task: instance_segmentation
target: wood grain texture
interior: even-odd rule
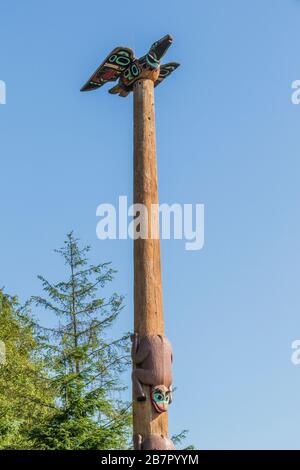
[[[134,241],[134,331],[140,335],[164,335],[160,249],[160,239],[150,239],[151,230],[158,233],[158,227],[151,227],[151,204],[158,204],[158,191],[156,153],[155,119],[154,102],[154,83],[151,79],[137,80],[134,86],[134,203],[142,203],[148,208],[148,239],[138,239]],[[150,399],[150,387],[144,386],[147,400],[143,402],[133,401],[133,420],[134,434],[140,434],[145,438],[151,434],[158,434],[163,437],[167,437],[168,431],[168,417],[167,412],[159,414],[153,409]]]

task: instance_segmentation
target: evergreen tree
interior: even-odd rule
[[[50,415],[53,404],[47,378],[43,370],[43,366],[38,354],[38,344],[34,336],[31,320],[26,312],[20,313],[20,309],[16,299],[5,294],[0,289],[0,331],[1,351],[0,374],[0,449],[32,449],[32,442],[29,436],[30,429],[34,427],[37,421],[41,422]]]
[[[108,339],[107,332],[119,316],[123,303],[123,298],[115,293],[106,299],[98,292],[112,281],[115,272],[108,263],[93,265],[88,264],[89,247],[80,248],[77,240],[69,233],[62,249],[56,251],[63,257],[67,270],[66,280],[53,284],[40,275],[46,297],[35,297],[31,300],[35,305],[53,313],[59,322],[55,328],[38,328],[48,372],[51,376],[53,392],[56,398],[56,409],[48,419],[35,427],[31,433],[36,449],[127,449],[131,431],[130,404],[122,402],[119,398],[121,391],[125,388],[120,385],[120,375],[129,364],[129,353],[128,334],[117,340]]]

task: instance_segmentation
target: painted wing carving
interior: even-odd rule
[[[134,54],[132,49],[124,47],[117,47],[109,54],[101,65],[97,69],[86,83],[81,89],[80,91],[88,91],[99,88],[103,85],[108,82],[114,81],[118,79],[123,71],[131,64],[134,59]]]
[[[160,73],[158,78],[155,83],[155,87],[157,86],[166,78],[175,70],[179,67],[180,64],[175,62],[169,62],[171,63],[164,64],[160,66]]]

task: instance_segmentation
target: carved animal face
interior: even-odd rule
[[[158,413],[166,412],[171,401],[171,392],[166,386],[162,385],[157,385],[159,386],[154,386],[151,391],[151,401],[153,406]]]

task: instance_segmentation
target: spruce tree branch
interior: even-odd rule
[[[116,421],[120,421],[118,420],[123,419],[123,415],[132,407],[132,401],[127,407],[127,408],[121,411],[119,415],[115,417],[110,421],[103,426],[106,430],[112,424]]]

